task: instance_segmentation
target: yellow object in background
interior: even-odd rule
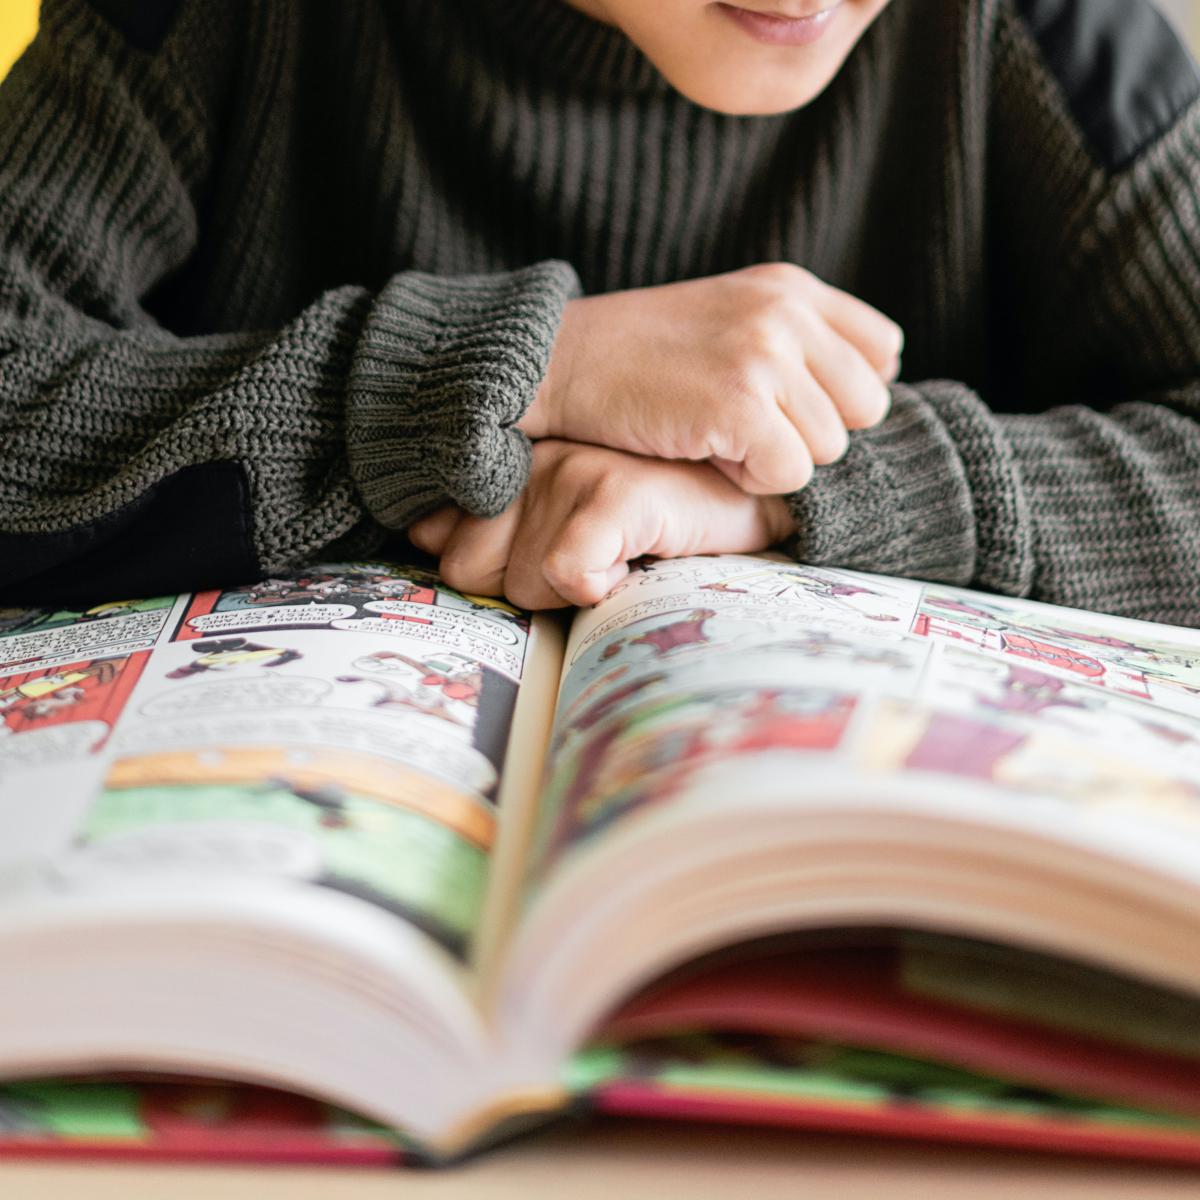
[[[0,0],[0,80],[4,77],[13,63],[33,38],[37,28],[38,0]]]

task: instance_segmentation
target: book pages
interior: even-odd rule
[[[773,782],[759,769],[766,756],[784,753],[840,765],[862,778],[865,791],[896,779],[1020,794],[1058,804],[1076,826],[1083,812],[1129,817],[1140,828],[1200,839],[1200,634],[933,585],[758,559],[726,556],[644,564],[595,608],[578,615],[568,644],[531,879],[537,882],[574,851],[622,825],[697,797],[720,768],[736,768],[749,790]]]
[[[381,563],[329,563],[243,587],[176,598],[103,605],[87,613],[8,612],[0,629],[0,815],[7,859],[37,886],[81,895],[138,884],[205,895],[217,880],[237,875],[338,891],[400,917],[456,961],[465,963],[479,924],[497,826],[496,803],[518,689],[527,664],[529,618],[502,602],[456,594],[427,571]],[[53,790],[56,800],[32,815],[24,798]]]

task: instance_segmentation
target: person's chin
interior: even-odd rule
[[[807,106],[825,90],[836,71],[796,74],[780,80],[778,84],[760,78],[739,87],[726,77],[712,79],[669,81],[687,98],[698,105],[730,116],[764,116],[777,115]]]

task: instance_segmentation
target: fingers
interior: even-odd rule
[[[454,505],[448,505],[421,519],[409,526],[407,533],[409,540],[420,549],[432,555],[440,556],[456,526],[465,515],[462,509]]]
[[[757,551],[780,539],[791,519],[786,503],[752,498],[707,463],[668,462],[594,447],[544,441],[535,446],[534,469],[523,493],[509,510],[490,521],[459,513],[441,555],[441,572],[448,585],[470,593],[502,594],[519,606],[534,609],[597,603],[628,574],[628,561],[646,553],[669,558],[688,554]],[[803,439],[780,413],[779,419],[805,454]],[[745,470],[745,464],[725,463],[727,475]]]
[[[835,462],[845,454],[849,444],[846,422],[830,393],[829,388],[811,373],[811,363],[810,370],[799,373],[791,388],[780,399],[780,408],[803,439],[813,463],[823,466]]]
[[[865,302],[831,285],[823,284],[816,290],[817,306],[829,325],[857,350],[881,379],[890,383],[896,378],[904,345],[904,332],[898,324]]]
[[[505,594],[505,576],[513,542],[524,512],[525,503],[523,494],[500,516],[488,519],[463,514],[442,549],[439,570],[445,582],[457,590],[478,595],[501,596]]]
[[[551,521],[527,522],[515,541],[506,582],[508,596],[520,596],[522,607],[553,607],[565,604],[588,605],[597,602],[627,574],[625,515],[598,501],[594,493],[566,512],[556,514]]]
[[[586,448],[567,456],[558,472],[544,478],[545,487],[514,539],[505,585],[508,596],[525,607],[550,607],[564,604],[585,605],[596,603],[628,573],[627,561],[650,546],[662,516],[648,500],[644,488],[646,474],[654,475],[659,467],[626,455]]]
[[[811,395],[801,395],[805,410],[815,410],[807,419],[822,435],[833,440],[828,443],[810,443],[817,463],[829,463],[842,456],[848,444],[844,430],[869,428],[879,423],[887,413],[891,400],[889,386],[858,349],[832,328],[826,326],[810,333],[806,341],[807,348],[806,365],[816,388],[825,399],[828,409]],[[828,430],[830,421],[836,421],[841,430],[840,439]],[[827,447],[837,451],[823,458],[822,453]],[[897,359],[888,369],[895,372],[899,365]]]
[[[453,587],[467,592],[505,596],[520,608],[543,609],[595,603],[628,572],[622,551],[629,525],[621,503],[623,488],[607,479],[610,471],[618,470],[628,456],[584,447],[565,454],[544,443],[536,453],[534,473],[525,491],[506,512],[490,520],[463,515],[446,541],[440,563],[441,576]]]
[[[771,435],[751,444],[742,460],[717,457],[708,460],[748,495],[781,495],[802,489],[811,481],[814,469],[814,456],[804,434],[801,419],[814,426],[799,403],[785,402],[781,399],[781,420],[772,423]],[[826,397],[823,404],[832,411],[832,407]]]

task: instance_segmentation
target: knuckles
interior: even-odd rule
[[[803,489],[811,483],[814,475],[814,458],[806,457],[794,463],[789,479],[779,487],[772,488],[768,494],[773,495],[786,494]]]
[[[889,412],[891,400],[890,389],[881,382],[875,387],[859,389],[851,396],[844,399],[841,408],[841,414],[848,428],[858,430],[870,428],[880,423]]]
[[[790,293],[799,289],[810,289],[816,282],[815,278],[810,272],[796,264],[785,261],[772,261],[752,265],[735,272],[733,276],[738,277],[754,286],[786,293]]]
[[[849,437],[845,428],[839,425],[834,425],[827,432],[823,432],[819,437],[809,439],[809,446],[813,461],[816,465],[829,465],[838,461],[845,456],[849,448]]]
[[[543,564],[543,573],[549,585],[565,602],[578,606],[590,605],[602,598],[603,584],[599,577],[591,574],[574,556],[556,553],[550,553]]]
[[[884,324],[881,334],[886,362],[897,360],[903,355],[906,340],[903,328],[897,323],[886,317],[880,317]]]
[[[501,595],[503,590],[503,578],[501,573],[486,570],[472,555],[465,555],[452,549],[444,552],[439,561],[439,572],[444,582],[456,590],[468,593],[495,596]]]

